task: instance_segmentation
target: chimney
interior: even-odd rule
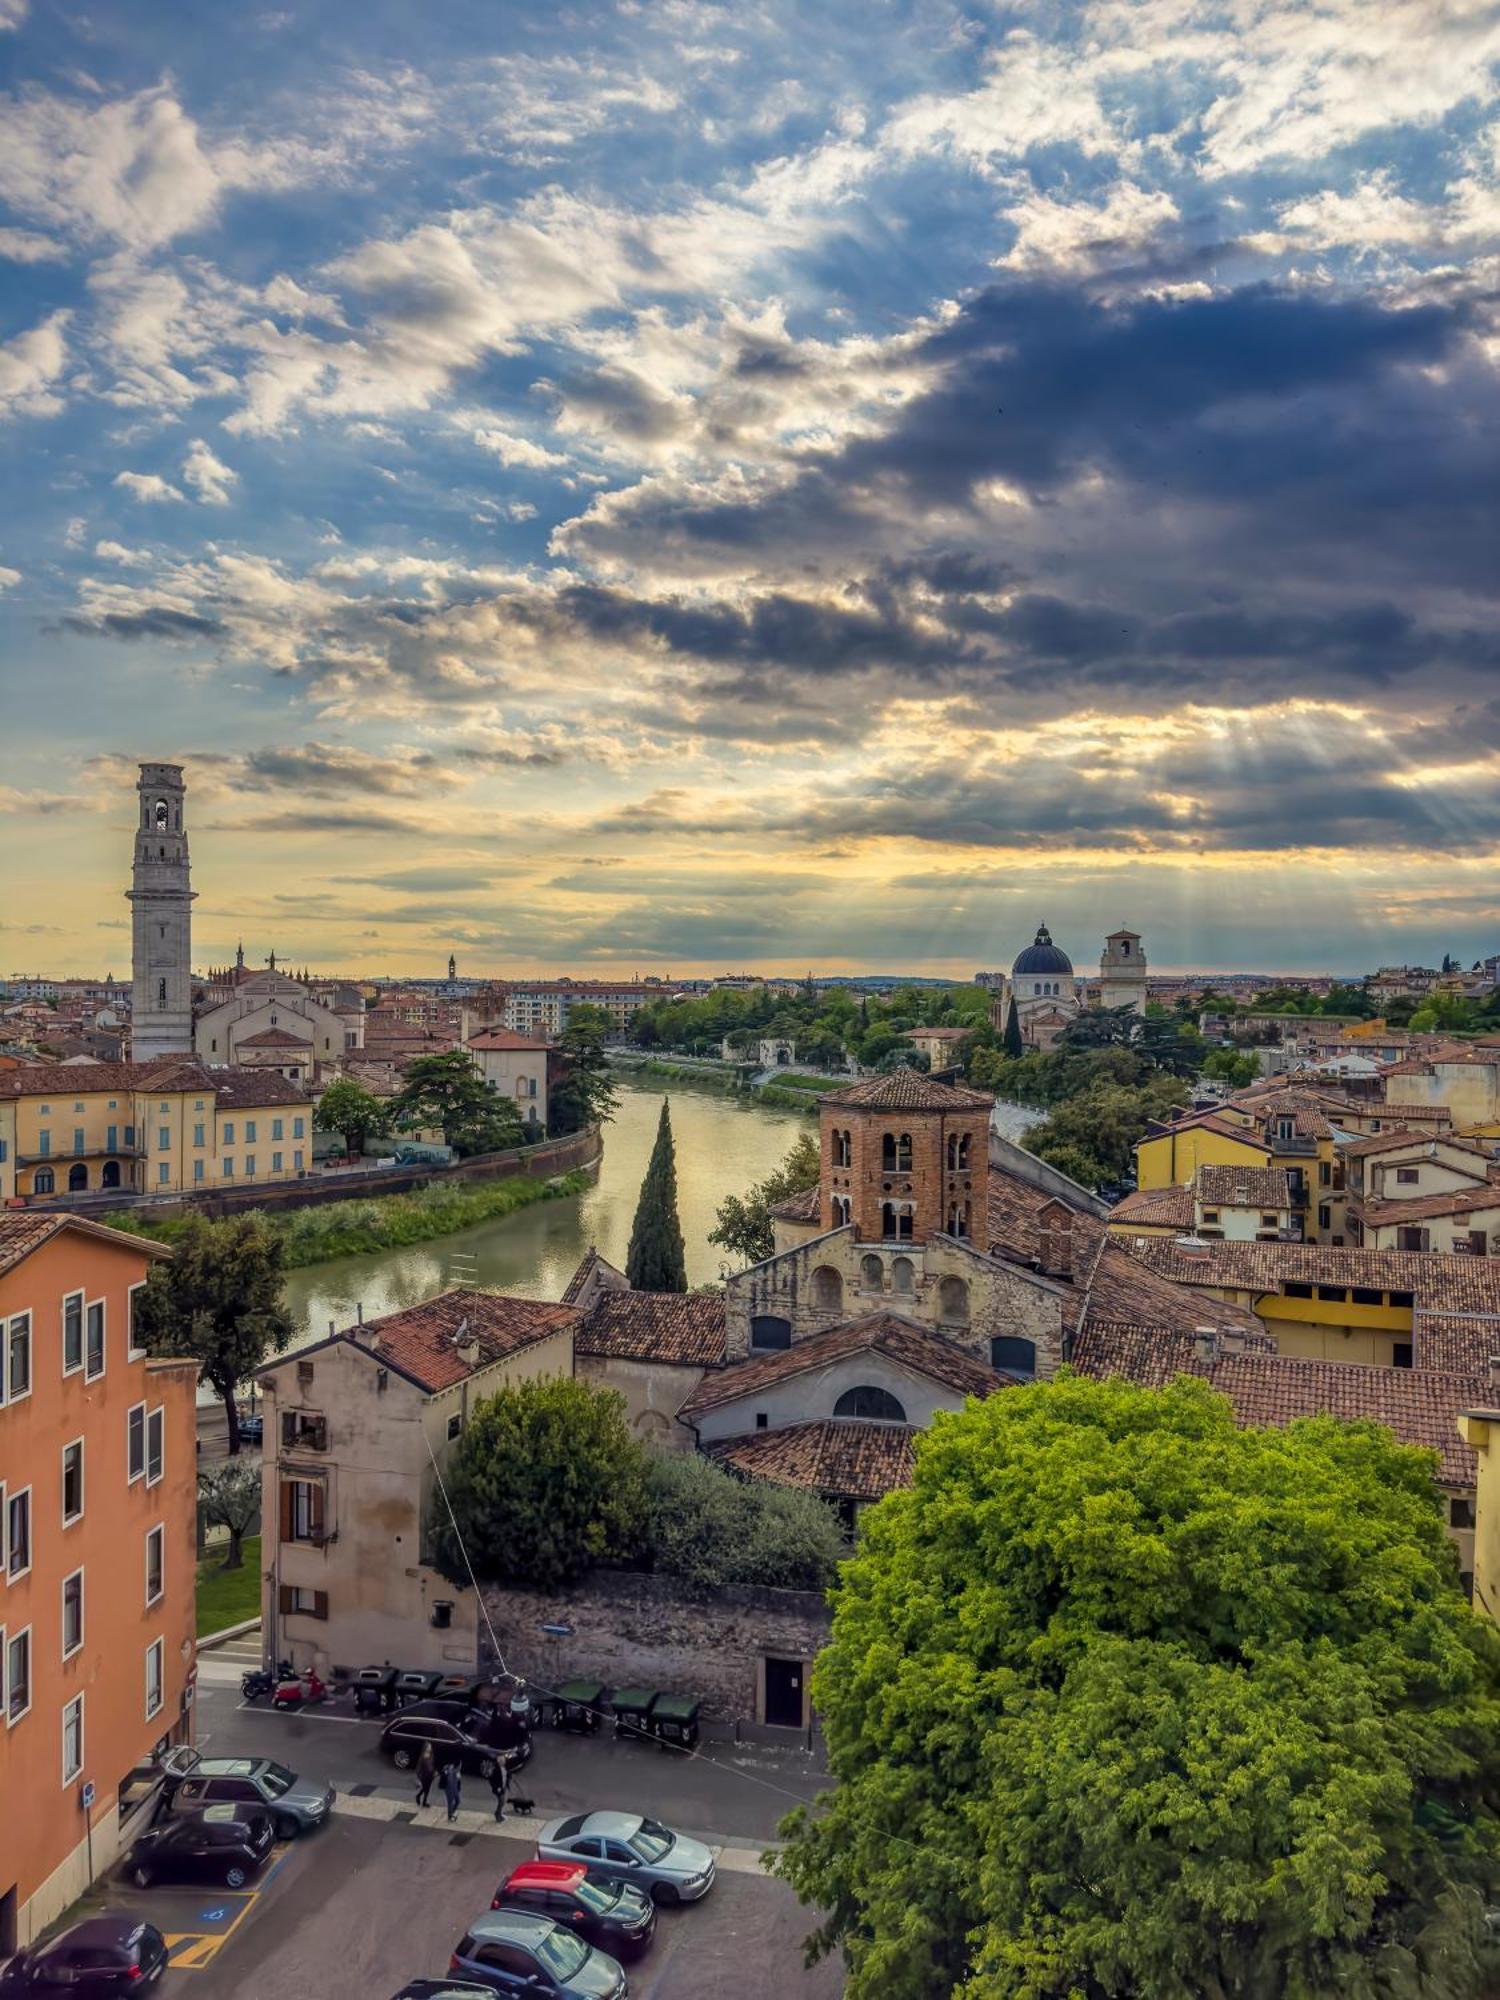
[[[1489,1384],[1492,1391],[1500,1396],[1500,1355],[1489,1358],[1488,1367]]]
[[[471,1329],[468,1317],[466,1315],[456,1329],[452,1337],[454,1349],[465,1365],[470,1368],[476,1366],[480,1356],[480,1347],[477,1334]]]
[[[1193,1336],[1195,1360],[1209,1367],[1213,1366],[1218,1358],[1218,1334],[1212,1326],[1196,1328]]]
[[[1053,1202],[1040,1212],[1038,1231],[1038,1266],[1043,1275],[1060,1279],[1069,1279],[1072,1275],[1072,1214],[1062,1203]]]

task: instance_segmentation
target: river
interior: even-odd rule
[[[590,1244],[623,1269],[637,1200],[657,1128],[663,1084],[621,1076],[617,1115],[607,1127],[598,1179],[580,1196],[541,1202],[432,1242],[308,1266],[287,1274],[287,1303],[301,1330],[294,1347],[354,1322],[360,1307],[367,1318],[419,1303],[454,1284],[467,1282],[520,1296],[556,1300]],[[679,1214],[683,1230],[689,1284],[700,1285],[720,1278],[725,1254],[706,1240],[725,1195],[743,1192],[778,1166],[801,1131],[817,1131],[811,1117],[707,1085],[672,1081],[668,1088],[676,1150]],[[997,1107],[997,1124],[1015,1138],[1039,1114],[1009,1104]]]

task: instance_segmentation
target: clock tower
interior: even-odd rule
[[[139,813],[135,841],[132,889],[126,895],[132,905],[133,961],[131,1053],[137,1063],[172,1054],[190,1054],[193,1048],[190,959],[190,906],[195,897],[189,886],[189,851],[184,816],[185,788],[181,765],[143,762],[138,782]]]

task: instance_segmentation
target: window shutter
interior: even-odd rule
[[[293,1485],[289,1482],[283,1481],[280,1487],[280,1539],[285,1542],[292,1539],[294,1521],[293,1510]]]
[[[314,1598],[313,1616],[320,1620],[326,1620],[328,1616],[328,1592],[320,1590],[313,1592]]]
[[[283,1412],[281,1419],[281,1442],[284,1447],[294,1445],[296,1441],[297,1431],[297,1418],[294,1412]]]
[[[279,1610],[282,1615],[286,1615],[292,1610],[293,1596],[292,1586],[282,1583],[279,1587]]]
[[[320,1452],[326,1451],[328,1444],[328,1428],[326,1416],[321,1416],[316,1419],[313,1432],[312,1442],[314,1449]]]
[[[320,1542],[325,1536],[325,1494],[321,1484],[313,1483],[309,1485],[309,1517],[311,1538]]]

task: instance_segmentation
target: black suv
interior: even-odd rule
[[[651,1897],[633,1885],[609,1878],[592,1878],[584,1864],[536,1861],[520,1864],[497,1889],[492,1901],[493,1910],[522,1909],[550,1918],[617,1959],[637,1958],[651,1946],[656,1924],[656,1907]]]
[[[477,1730],[473,1714],[461,1704],[434,1700],[415,1703],[393,1716],[381,1733],[380,1748],[401,1770],[409,1770],[418,1762],[424,1742],[431,1745],[439,1770],[456,1758],[462,1769],[488,1779],[502,1754]],[[505,1752],[515,1766],[519,1760]]]
[[[157,1879],[211,1879],[237,1890],[258,1871],[271,1851],[275,1831],[270,1814],[229,1804],[210,1805],[198,1813],[171,1816],[138,1838],[129,1851],[126,1869],[138,1887],[144,1888]]]
[[[65,1991],[78,2000],[115,2000],[116,1996],[142,1993],[157,1984],[167,1963],[167,1948],[161,1931],[130,1913],[106,1911],[78,1923],[49,1942],[21,1951],[0,1973],[0,1994],[7,2000],[54,2000]]]

